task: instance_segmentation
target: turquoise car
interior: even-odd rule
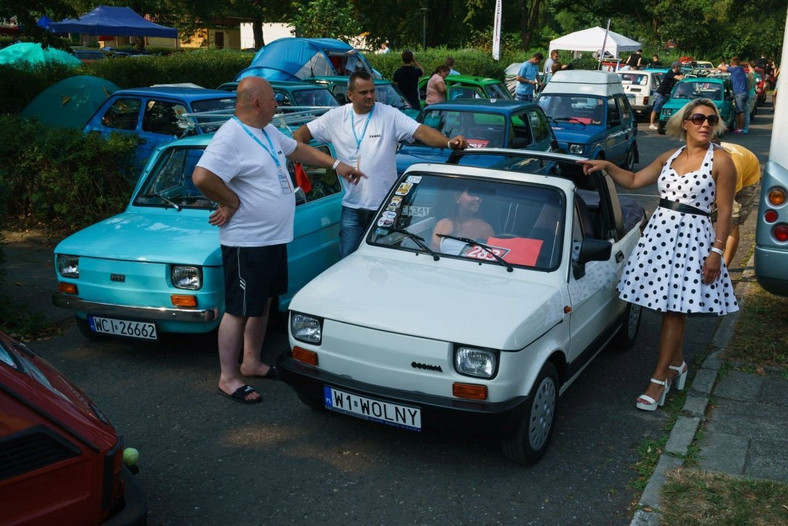
[[[164,333],[205,333],[216,329],[223,313],[223,271],[218,229],[209,224],[208,219],[216,205],[200,193],[190,178],[195,166],[212,137],[206,134],[178,140],[160,147],[145,167],[125,211],[82,230],[61,241],[55,248],[54,258],[58,287],[53,297],[54,305],[75,311],[77,328],[87,337],[119,336],[155,341]],[[276,303],[281,311],[285,311],[291,298],[302,286],[339,259],[338,236],[343,191],[335,170],[289,164],[289,170],[297,188],[294,239],[288,246],[289,289]],[[330,145],[314,145],[332,155]]]
[[[664,134],[667,122],[674,113],[678,111],[690,100],[698,98],[707,98],[713,101],[719,112],[722,119],[728,130],[732,129],[734,122],[734,99],[732,87],[729,76],[709,77],[695,77],[685,78],[676,83],[671,93],[670,98],[663,106],[660,113],[658,127],[658,134]]]
[[[373,79],[375,87],[377,101],[394,107],[415,119],[419,112],[419,108],[412,108],[410,104],[398,88],[392,81],[384,79]],[[346,95],[349,76],[318,76],[305,78],[303,82],[315,83],[326,87],[338,101],[343,104],[349,102]]]

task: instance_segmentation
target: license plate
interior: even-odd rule
[[[351,415],[356,417],[405,429],[417,431],[421,431],[421,419],[420,408],[386,402],[342,391],[328,386],[324,386],[324,402],[327,409]]]
[[[124,320],[92,316],[88,316],[88,321],[90,330],[99,334],[108,334],[148,340],[157,340],[157,334],[156,325],[153,323]]]

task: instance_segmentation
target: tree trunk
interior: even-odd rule
[[[539,11],[542,0],[521,0],[521,14],[520,25],[522,48],[525,52],[529,49],[534,30],[539,17]]]
[[[263,21],[262,16],[255,16],[252,23],[253,27],[254,45],[255,49],[261,49],[265,44],[263,34]]]

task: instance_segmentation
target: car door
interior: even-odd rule
[[[304,192],[297,192],[297,202],[294,227],[294,238],[288,246],[288,291],[280,300],[280,308],[286,307],[293,295],[326,268],[339,260],[339,224],[343,191],[335,169],[310,166],[289,162],[288,166],[294,186],[300,186]],[[312,145],[329,155],[336,156],[327,145]]]
[[[138,133],[140,140],[137,156],[143,162],[147,160],[158,146],[172,141],[181,136],[185,130],[178,123],[178,116],[187,113],[187,109],[181,101],[150,98],[145,101]]]

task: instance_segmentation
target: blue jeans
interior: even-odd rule
[[[343,206],[341,211],[340,230],[340,256],[343,258],[352,253],[358,248],[369,225],[374,217],[376,210],[362,209],[354,209]]]
[[[519,101],[532,102],[533,102],[533,94],[515,94],[515,99]]]

